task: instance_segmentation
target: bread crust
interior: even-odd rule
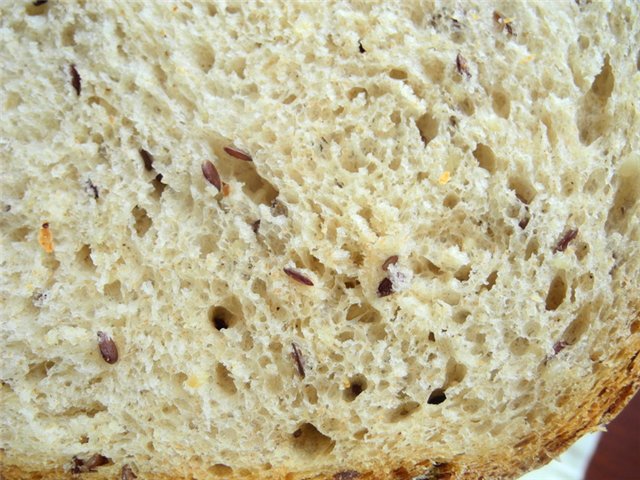
[[[461,457],[453,461],[440,464],[429,459],[413,462],[399,462],[393,458],[377,459],[376,463],[369,466],[357,466],[358,470],[348,468],[316,475],[275,470],[221,476],[213,474],[203,476],[198,474],[179,476],[163,473],[139,473],[138,478],[146,480],[211,480],[221,478],[263,480],[344,480],[348,479],[369,480],[487,480],[512,479],[546,464],[561,454],[580,438],[589,433],[603,430],[626,406],[640,388],[640,335],[634,334],[629,337],[629,341],[616,357],[616,363],[607,370],[610,375],[603,375],[589,396],[569,409],[570,415],[550,425],[549,429],[516,445],[517,456],[500,454],[480,457]],[[84,478],[96,480],[109,480],[120,474],[120,466],[115,465],[102,467],[96,472],[75,475],[61,468],[47,471],[28,471],[16,465],[2,465],[2,480],[62,480]],[[632,321],[640,321],[640,308]],[[640,298],[638,291],[633,298]]]

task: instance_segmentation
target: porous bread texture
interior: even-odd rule
[[[71,478],[72,457],[86,460],[98,452],[113,461],[86,478],[115,478],[127,463],[140,478],[335,478],[481,478],[511,478],[559,454],[573,439],[612,418],[637,388],[640,369],[640,138],[640,20],[637,2],[225,2],[49,1],[44,5],[4,0],[0,1],[1,207],[1,456],[5,478]],[[117,363],[107,364],[98,350],[97,331],[111,335],[120,353]],[[203,177],[201,164],[211,160],[228,190],[221,193]],[[48,254],[38,240],[47,221],[54,251]],[[252,155],[252,163],[230,156],[223,148],[232,145]],[[388,276],[395,291],[379,297],[379,284]],[[313,282],[311,287],[284,273],[290,267]],[[573,228],[579,231],[564,250],[556,248]],[[394,254],[399,260],[385,272],[381,265]]]

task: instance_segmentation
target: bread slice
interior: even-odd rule
[[[5,479],[358,479],[510,479],[555,457],[584,433],[603,428],[638,389],[640,337],[640,10],[637,2],[441,2],[437,1],[235,2],[94,0],[33,2],[0,0],[1,210],[1,422],[2,474]]]

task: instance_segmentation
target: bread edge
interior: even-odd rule
[[[492,480],[513,478],[544,465],[561,454],[583,435],[600,430],[618,415],[640,388],[640,334],[631,334],[630,340],[615,358],[616,364],[611,369],[615,375],[602,378],[585,401],[577,405],[565,423],[560,423],[557,431],[548,430],[543,437],[530,438],[517,457],[503,454],[495,457],[478,458],[464,456],[443,465],[427,459],[406,464],[390,458],[376,460],[376,464],[370,466],[355,479],[360,480],[410,480],[416,477],[427,480]],[[60,469],[41,471],[30,471],[19,465],[5,465],[0,452],[0,480],[62,480],[71,479],[112,480],[115,471],[111,468],[87,474],[75,475]],[[227,478],[241,478],[255,480],[341,480],[340,472],[334,472],[311,475],[274,469],[269,471],[236,474]],[[180,477],[172,474],[139,474],[138,479],[159,480],[189,480],[200,477],[189,475]],[[632,295],[635,313],[632,322],[640,322],[640,290]],[[224,478],[213,474],[208,478],[219,479]]]

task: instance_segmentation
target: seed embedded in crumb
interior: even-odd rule
[[[515,35],[515,30],[510,19],[506,19],[500,12],[494,11],[493,16],[494,20],[500,32],[506,28],[508,35],[513,36]]]
[[[553,251],[555,253],[560,252],[564,252],[568,246],[571,241],[577,237],[578,233],[578,229],[571,229],[566,232],[558,242],[555,247]]]
[[[359,53],[363,54],[366,53],[366,49],[363,46],[360,40],[358,42]]]
[[[387,277],[385,277],[379,284],[377,289],[377,293],[379,297],[384,297],[390,295],[394,293],[393,284],[391,280]]]
[[[253,158],[247,153],[233,146],[226,146],[225,148],[224,146],[224,151],[231,156],[238,159],[245,161],[253,161]]]
[[[230,195],[231,189],[230,185],[224,182],[222,182],[222,193],[223,197],[226,197]]]
[[[121,473],[121,480],[133,480],[137,478],[137,477],[128,464],[124,464],[122,468]]]
[[[296,364],[297,370],[299,374],[302,378],[305,378],[304,360],[299,348],[296,343],[292,343],[292,355]]]
[[[259,219],[252,223],[251,227],[254,233],[257,234],[259,230],[261,222],[261,220]]]
[[[96,468],[110,463],[111,461],[109,458],[100,454],[95,454],[86,460],[84,460],[74,456],[72,459],[73,465],[70,472],[76,474],[80,473],[95,472]]]
[[[111,337],[107,333],[100,331],[97,332],[98,339],[98,343],[100,352],[103,358],[107,363],[112,364],[116,363],[118,359],[118,352],[117,347],[115,343]]]
[[[467,60],[459,53],[458,52],[456,59],[456,67],[459,74],[463,75],[463,74],[467,76],[467,78],[471,78],[471,73],[470,73]]]
[[[77,96],[80,96],[81,90],[81,78],[74,64],[73,64],[71,65],[70,66],[70,73],[72,78],[71,81],[72,85],[75,90],[77,94]]]
[[[297,429],[297,430],[293,432],[293,436],[294,438],[298,438],[302,435],[302,431],[301,429]]]
[[[139,148],[139,153],[142,159],[144,164],[145,170],[149,171],[153,171],[153,166],[154,158],[152,154],[146,150],[141,148],[140,150]]]
[[[389,267],[398,263],[399,257],[398,255],[393,255],[389,257],[388,257],[382,265],[382,270],[384,271],[388,271]]]
[[[296,270],[289,268],[284,268],[283,271],[290,277],[300,283],[309,286],[313,286],[314,284],[310,279],[301,273]]]
[[[556,355],[562,351],[567,345],[568,347],[568,343],[564,341],[559,341],[555,343],[553,347],[554,355]]]
[[[202,172],[206,180],[215,187],[218,191],[222,191],[222,183],[218,172],[213,163],[209,161],[205,161],[202,165]]]
[[[46,253],[52,253],[54,250],[54,246],[52,233],[48,222],[44,222],[41,227],[38,234],[38,241],[40,245]]]
[[[85,191],[95,199],[97,200],[99,197],[99,192],[98,188],[94,185],[90,178],[89,178],[85,184]]]

